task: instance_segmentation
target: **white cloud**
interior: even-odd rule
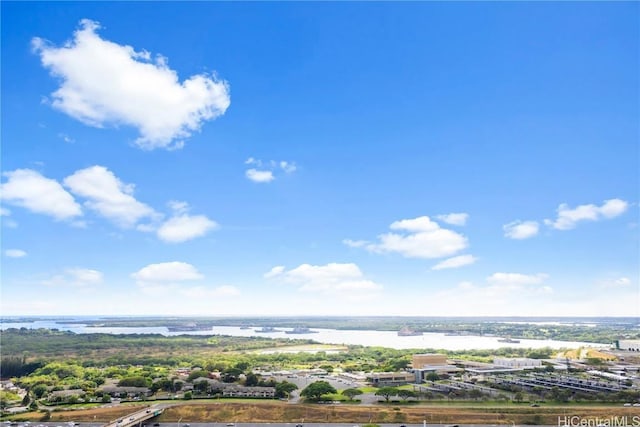
[[[197,286],[185,289],[181,293],[187,297],[194,298],[213,298],[232,297],[240,295],[239,289],[233,286],[229,285],[223,285],[218,287],[210,288],[202,286]]]
[[[246,177],[250,180],[257,183],[267,183],[273,181],[275,178],[272,171],[264,170],[259,170],[251,168],[245,172]]]
[[[124,228],[129,228],[133,226],[139,221],[145,218],[157,218],[158,214],[151,208],[145,204],[138,201],[133,197],[134,185],[121,182],[111,171],[102,166],[94,166],[77,171],[72,175],[64,179],[64,184],[76,195],[89,199],[84,205]]]
[[[472,255],[462,255],[450,258],[449,258],[442,261],[432,267],[432,270],[439,270],[444,269],[457,268],[475,263],[475,261],[478,259]]]
[[[282,281],[284,283],[296,286],[300,291],[317,293],[346,295],[351,294],[362,294],[375,293],[382,290],[382,286],[370,280],[367,280],[362,272],[356,264],[350,263],[329,263],[329,264],[318,266],[306,264],[302,264],[294,269],[287,271],[281,266],[275,267],[269,272],[265,274],[265,277]]]
[[[631,284],[631,280],[627,277],[617,277],[619,278],[607,280],[601,283],[606,287],[610,287],[612,288],[621,287],[626,287],[630,285]]]
[[[157,231],[157,235],[161,240],[172,243],[177,243],[182,242],[203,236],[218,227],[217,223],[209,219],[203,215],[196,215],[192,216],[187,214],[183,214],[171,218],[162,224]]]
[[[403,231],[403,234],[391,232],[379,236],[379,243],[371,243],[364,246],[368,251],[376,253],[395,252],[405,257],[430,259],[450,256],[468,247],[468,243],[466,237],[451,230],[442,228],[427,216],[423,216],[412,219],[406,219],[394,222],[390,225],[391,230]]]
[[[66,134],[64,133],[59,133],[58,136],[59,137],[65,142],[70,144],[75,143],[75,140]]]
[[[26,256],[27,254],[28,253],[23,250],[17,249],[9,249],[5,250],[5,256],[12,258],[21,258]]]
[[[59,274],[41,282],[43,285],[50,286],[66,286],[83,287],[99,285],[103,282],[103,273],[99,271],[85,268],[71,268],[66,270],[63,274]]]
[[[267,183],[276,179],[276,175],[280,170],[287,174],[291,174],[297,170],[296,163],[282,160],[278,161],[273,160],[267,161],[263,161],[250,156],[244,163],[246,165],[255,166],[245,171],[245,176],[251,181],[259,183]]]
[[[561,204],[557,210],[557,218],[554,220],[545,219],[545,224],[559,230],[567,230],[575,228],[579,222],[588,221],[595,221],[613,218],[622,214],[626,211],[629,205],[626,201],[619,199],[611,199],[606,201],[600,206],[592,204],[580,205],[573,209],[569,208],[568,204]]]
[[[275,266],[268,272],[263,275],[263,277],[268,279],[271,278],[275,277],[283,273],[286,267],[282,266]]]
[[[19,225],[15,221],[9,218],[5,218],[10,216],[11,215],[11,211],[10,210],[3,207],[0,207],[0,217],[4,217],[1,222],[3,226],[10,228],[15,228]],[[1,201],[1,196],[2,194],[0,192],[0,199]],[[0,189],[1,191],[1,186]]]
[[[5,172],[3,175],[9,179],[0,186],[0,193],[3,201],[18,206],[25,208],[33,212],[51,216],[58,220],[67,220],[83,215],[81,207],[74,199],[57,181],[45,177],[33,170],[27,169],[18,169],[11,172]]]
[[[507,224],[503,226],[504,233],[505,237],[513,239],[526,239],[534,236],[538,234],[539,230],[539,226],[538,222],[534,221],[522,221],[518,220]]]
[[[132,46],[118,44],[101,38],[97,33],[100,24],[84,18],[72,39],[59,48],[40,38],[31,39],[34,51],[39,54],[43,66],[62,82],[60,87],[52,93],[53,107],[88,125],[97,127],[127,125],[137,128],[140,134],[135,144],[144,149],[167,148],[180,148],[184,139],[200,129],[204,122],[224,114],[230,103],[229,88],[226,82],[219,80],[215,75],[199,74],[180,82],[176,72],[168,67],[166,58],[158,55],[152,61],[150,52],[142,51],[136,52]]]
[[[175,262],[170,262],[151,264],[144,267],[131,275],[131,277],[142,283],[174,282],[197,280],[204,278],[193,265],[183,262],[173,261]]]
[[[357,240],[345,239],[341,242],[347,246],[354,248],[358,248],[366,246],[369,242],[365,240]]]
[[[168,205],[172,211],[176,214],[183,214],[189,211],[189,204],[183,201],[172,200],[168,202]]]
[[[548,278],[548,274],[541,273],[530,275],[515,273],[511,273],[497,272],[488,277],[486,282],[496,290],[504,291],[509,290],[515,290],[520,289],[525,286],[538,285],[544,282]]]
[[[451,213],[449,214],[438,215],[437,218],[446,223],[452,225],[462,226],[466,225],[469,215],[466,213]]]
[[[292,173],[296,171],[297,170],[297,166],[293,163],[285,161],[280,161],[279,165],[282,170],[286,173]]]

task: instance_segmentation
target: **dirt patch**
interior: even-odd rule
[[[358,423],[422,423],[424,419],[431,424],[532,424],[557,425],[560,418],[577,416],[581,419],[607,419],[626,416],[629,421],[634,415],[638,416],[638,409],[609,406],[554,406],[534,408],[527,406],[517,406],[509,405],[492,407],[488,406],[467,407],[439,406],[389,406],[385,405],[363,406],[303,404],[292,405],[281,402],[230,403],[197,403],[193,402],[167,408],[154,422],[175,422],[179,420],[190,422],[297,422]],[[105,422],[122,417],[136,410],[136,407],[129,406],[125,407],[118,407],[56,412],[51,412],[51,421],[78,421]],[[41,413],[28,418],[35,420],[42,418]]]

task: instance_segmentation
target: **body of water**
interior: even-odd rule
[[[284,331],[265,333],[257,332],[258,328],[243,329],[231,326],[215,326],[207,330],[176,332],[169,332],[167,327],[95,327],[82,324],[64,323],[64,321],[43,320],[31,322],[7,322],[0,324],[0,329],[21,328],[35,329],[39,328],[56,329],[82,334],[87,333],[130,334],[160,334],[166,336],[189,335],[223,335],[249,337],[251,336],[273,338],[309,339],[326,344],[335,344],[377,346],[399,349],[441,349],[448,350],[495,349],[504,347],[523,348],[540,348],[549,347],[554,349],[583,347],[584,346],[605,348],[609,345],[590,343],[566,341],[521,339],[519,343],[503,343],[498,341],[498,337],[492,336],[448,335],[440,333],[426,333],[416,336],[399,336],[393,331],[316,329],[312,328],[318,333],[298,334],[285,334]]]

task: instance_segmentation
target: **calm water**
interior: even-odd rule
[[[421,336],[412,336],[402,337],[393,331],[351,330],[317,329],[313,328],[318,333],[302,334],[287,334],[283,332],[259,333],[254,330],[260,328],[243,329],[227,326],[214,327],[205,331],[171,332],[165,327],[92,327],[82,324],[66,324],[62,321],[58,322],[49,320],[24,323],[12,323],[8,322],[0,324],[0,329],[15,328],[52,328],[80,333],[137,334],[161,334],[166,336],[187,335],[202,335],[257,336],[272,338],[293,338],[311,339],[320,343],[333,344],[347,344],[369,346],[379,346],[397,349],[435,349],[456,350],[479,349],[494,349],[504,347],[527,348],[538,348],[549,347],[554,349],[565,348],[574,348],[584,346],[603,347],[608,345],[580,342],[545,340],[529,340],[523,339],[518,343],[499,343],[497,337],[481,336],[449,336],[439,333],[426,333]]]

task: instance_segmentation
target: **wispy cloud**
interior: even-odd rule
[[[604,201],[600,206],[592,204],[580,205],[572,209],[566,204],[561,204],[557,210],[557,216],[555,220],[545,219],[545,224],[557,230],[567,230],[575,228],[578,223],[588,221],[596,221],[613,218],[622,214],[627,210],[629,205],[626,201],[619,199],[612,199]]]
[[[60,287],[65,286],[82,287],[97,286],[103,282],[103,273],[97,270],[82,268],[70,268],[65,270],[63,274],[57,274],[50,278],[42,281],[41,284],[48,286]]]
[[[466,225],[466,223],[469,217],[468,213],[452,213],[448,214],[438,215],[436,218],[448,224],[453,225],[462,226]]]
[[[511,238],[520,240],[529,238],[534,236],[538,234],[539,230],[539,226],[538,222],[534,221],[522,221],[518,220],[504,225],[503,228],[505,237]]]
[[[253,166],[245,171],[245,176],[250,180],[257,183],[268,183],[276,179],[277,172],[282,172],[286,174],[293,174],[297,169],[297,165],[293,162],[283,160],[279,161],[272,160],[264,161],[250,156],[244,163],[244,165]]]
[[[296,286],[299,291],[328,294],[337,294],[346,296],[355,294],[364,295],[378,292],[382,290],[382,286],[372,281],[365,278],[363,273],[357,265],[352,263],[331,263],[324,265],[317,265],[303,264],[291,270],[287,270],[282,266],[275,267],[265,274],[265,278],[280,281],[284,283]]]
[[[4,251],[4,253],[6,257],[15,258],[21,258],[27,256],[27,252],[23,250],[19,249],[8,249]]]
[[[455,257],[449,258],[442,261],[432,267],[432,270],[439,270],[446,269],[459,268],[468,265],[470,265],[476,262],[477,258],[472,255],[461,255]]]

